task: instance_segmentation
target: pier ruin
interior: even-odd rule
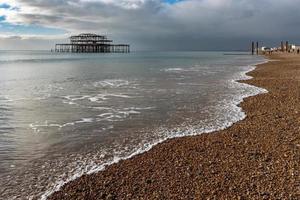
[[[58,44],[55,45],[55,52],[61,52],[80,53],[129,53],[130,51],[130,45],[126,44],[112,44],[113,40],[108,39],[107,36],[88,33],[84,33],[84,34],[75,35],[70,37],[70,43],[66,43]]]

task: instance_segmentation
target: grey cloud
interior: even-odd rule
[[[300,13],[297,7],[300,2],[300,0],[228,0],[188,0],[172,5],[166,4],[159,0],[146,0],[136,8],[132,9],[126,7],[118,6],[117,3],[106,3],[99,1],[59,0],[18,0],[22,5],[36,8],[40,13],[21,14],[18,16],[21,23],[36,24],[44,26],[66,29],[69,33],[76,33],[89,31],[92,32],[107,34],[121,42],[130,42],[135,49],[170,49],[174,50],[187,49],[218,49],[222,48],[233,49],[240,49],[247,48],[248,43],[252,40],[264,41],[272,45],[276,44],[281,40],[299,40],[300,34]]]

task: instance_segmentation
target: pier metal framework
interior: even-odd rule
[[[85,34],[76,35],[69,38],[70,39],[70,43],[66,43],[58,44],[55,45],[55,52],[61,52],[80,53],[129,53],[130,51],[130,45],[126,44],[112,44],[113,40],[108,39],[107,36],[99,35],[88,33],[83,33]]]

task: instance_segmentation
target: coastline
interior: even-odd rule
[[[246,118],[227,129],[208,134],[171,139],[153,147],[150,151],[137,155],[131,158],[109,166],[104,171],[90,175],[85,175],[63,186],[61,190],[53,194],[49,199],[72,199],[76,198],[97,199],[126,199],[147,197],[147,199],[162,198],[174,199],[181,198],[206,198],[210,197],[229,198],[241,197],[245,195],[249,197],[278,197],[278,195],[268,191],[265,187],[272,185],[269,190],[275,189],[278,182],[263,178],[264,172],[270,172],[273,166],[281,167],[280,163],[274,163],[270,151],[275,141],[270,142],[271,148],[262,142],[270,135],[279,137],[277,131],[282,129],[272,129],[264,114],[270,118],[274,117],[280,121],[283,117],[278,118],[268,111],[278,103],[277,99],[272,99],[273,91],[282,88],[285,84],[277,84],[278,79],[274,78],[270,79],[264,71],[269,68],[269,74],[277,75],[273,68],[276,63],[286,62],[285,58],[260,65],[254,70],[248,73],[255,79],[239,81],[267,89],[271,93],[246,98],[240,105],[247,114]],[[274,178],[278,171],[274,169],[272,175],[265,178]],[[264,124],[253,123],[257,120]],[[274,55],[270,57],[274,58],[281,55]],[[255,175],[252,180],[251,173]],[[290,72],[285,69],[285,73]],[[271,82],[275,82],[272,86]],[[260,168],[263,174],[261,175]]]

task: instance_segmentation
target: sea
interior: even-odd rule
[[[253,56],[243,52],[133,52],[126,54],[73,54],[44,51],[0,51],[0,199],[45,199],[64,184],[83,175],[99,172],[111,164],[149,150],[155,145],[171,138],[203,134],[226,128],[247,116],[238,105],[244,98],[266,92],[266,90],[245,84],[236,81],[252,78],[245,74],[254,69],[256,64],[266,62],[265,57]]]

